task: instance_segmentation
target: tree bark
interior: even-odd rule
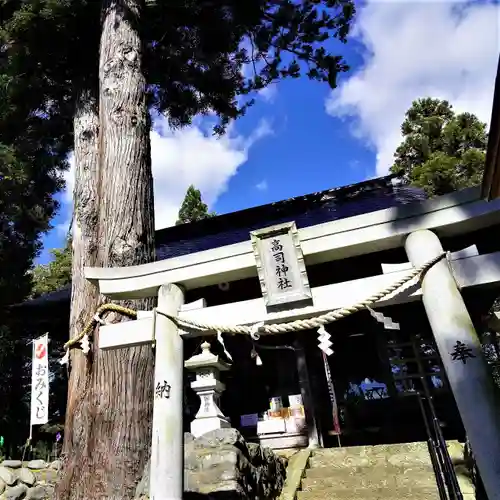
[[[99,68],[100,98],[99,102],[100,134],[99,250],[98,255],[99,265],[106,267],[138,265],[154,260],[154,209],[149,132],[150,124],[142,62],[143,49],[139,28],[144,5],[142,0],[103,0],[102,25]],[[151,345],[104,352],[94,351],[92,388],[94,416],[91,449],[94,465],[92,473],[92,488],[87,488],[84,499],[110,498],[115,500],[132,499],[150,454],[154,369],[154,353]],[[124,306],[148,310],[154,304],[150,301],[122,302]],[[127,318],[116,317],[117,322]]]
[[[101,41],[99,67],[99,115],[97,120],[97,107],[92,100],[92,121],[80,128],[84,115],[75,117],[75,157],[77,168],[75,195],[73,286],[71,321],[72,336],[76,334],[104,300],[93,286],[87,283],[82,275],[84,266],[125,266],[146,263],[154,259],[154,209],[149,132],[150,124],[146,98],[146,85],[142,65],[142,43],[139,29],[144,0],[103,0]],[[154,369],[154,354],[151,345],[105,352],[98,350],[98,327],[93,335],[93,355],[86,357],[74,350],[69,391],[65,434],[63,471],[56,495],[58,500],[132,499],[150,454]],[[153,301],[121,302],[128,307],[151,308]],[[105,321],[119,321],[127,319],[110,314]]]
[[[74,146],[75,182],[73,195],[74,203],[72,229],[72,289],[70,319],[70,338],[76,336],[93,316],[100,300],[98,290],[83,277],[84,266],[95,266],[97,262],[98,236],[99,178],[99,122],[97,98],[97,90],[82,90],[77,97],[74,120]],[[80,489],[83,478],[81,471],[86,468],[85,462],[88,458],[87,449],[92,420],[92,414],[86,400],[90,388],[91,358],[84,356],[80,350],[74,348],[71,352],[71,372],[68,388],[68,396],[63,449],[63,466],[56,493],[56,499],[79,498],[72,495]]]
[[[139,29],[145,0],[103,0],[103,18],[99,74],[100,78],[100,118],[101,128],[102,194],[100,215],[102,220],[100,237],[102,242],[100,257],[103,266],[125,266],[146,263],[154,259],[154,211],[150,145],[150,120],[147,107],[146,82],[142,65],[142,42]]]

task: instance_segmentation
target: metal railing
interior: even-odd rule
[[[426,387],[425,380],[422,380],[424,388],[423,393],[419,393],[418,398],[421,411],[426,432],[429,450],[439,492],[440,500],[463,500],[463,496],[460,489],[455,469],[446,444],[439,421],[437,417],[432,399],[432,397]]]

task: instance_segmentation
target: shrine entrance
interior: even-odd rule
[[[445,439],[464,439],[464,433],[459,413],[442,367],[442,363],[424,313],[421,304],[411,304],[384,311],[400,324],[400,330],[386,330],[372,319],[367,312],[333,324],[329,331],[332,336],[334,354],[327,358],[328,368],[315,371],[315,403],[324,447],[385,444],[426,441],[427,435],[419,400],[421,395],[425,397],[431,396],[435,411],[441,425]],[[310,366],[320,366],[325,360],[310,350],[311,361]],[[336,404],[332,400],[329,389],[333,386]],[[337,427],[334,416],[336,410],[338,421]],[[331,372],[329,383],[327,369]]]

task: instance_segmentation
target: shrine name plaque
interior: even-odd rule
[[[310,302],[312,297],[309,284],[298,232],[295,223],[293,222],[273,226],[251,232],[252,245],[262,293],[267,308],[277,308],[281,309],[285,306],[297,305],[306,301]]]

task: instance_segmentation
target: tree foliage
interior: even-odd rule
[[[8,446],[16,446],[16,437],[27,430],[27,410],[23,397],[27,391],[24,381],[26,355],[29,360],[29,339],[38,333],[26,328],[24,322],[20,322],[10,306],[21,302],[31,294],[31,284],[30,270],[41,247],[40,237],[50,228],[50,221],[59,206],[53,195],[62,187],[62,173],[67,167],[66,155],[71,143],[70,135],[62,113],[54,120],[50,114],[38,113],[43,108],[42,104],[50,102],[50,97],[46,90],[40,91],[44,77],[39,78],[33,70],[28,73],[17,73],[6,56],[9,49],[3,37],[5,25],[13,7],[18,7],[21,3],[0,1],[0,270],[0,373],[2,380],[0,391],[0,425]]]
[[[309,78],[325,82],[335,88],[338,73],[348,69],[341,56],[330,54],[323,45],[333,37],[345,43],[354,11],[354,3],[350,0],[254,1],[226,0],[218,3],[196,0],[147,1],[141,32],[144,38],[144,60],[150,105],[160,112],[166,112],[173,127],[188,124],[195,115],[213,112],[221,119],[215,130],[221,132],[230,120],[238,117],[253,103],[251,93],[283,78],[296,78],[305,72]],[[15,0],[0,4],[0,17],[5,20],[0,33],[0,42],[7,57],[9,72],[8,92],[11,99],[27,98],[25,108],[46,112],[57,131],[71,113],[75,90],[97,82],[99,40],[100,34],[100,3],[92,0],[38,0],[31,2]],[[242,65],[249,65],[253,74],[246,78],[241,71]],[[237,98],[243,95],[249,98],[243,101]],[[33,92],[25,96],[30,87]]]
[[[437,99],[425,98],[414,101],[406,116],[401,128],[404,139],[396,151],[394,164],[390,171],[403,174],[406,181],[425,190],[430,195],[441,195],[463,188],[477,185],[481,182],[484,166],[487,143],[486,124],[482,123],[475,115],[468,113],[456,113],[448,102]]]
[[[51,250],[52,259],[49,263],[37,265],[33,270],[32,275],[32,285],[31,296],[35,297],[58,290],[71,283],[71,271],[72,267],[71,254],[71,240],[69,240],[64,248]]]
[[[30,280],[27,273],[40,250],[40,236],[50,228],[49,222],[56,209],[57,205],[52,196],[57,189],[57,183],[44,171],[39,172],[29,163],[29,159],[24,156],[26,152],[25,145],[7,144],[0,144],[0,302],[0,306],[20,301],[30,293]]]
[[[176,225],[193,222],[215,216],[216,212],[209,212],[206,204],[202,201],[201,192],[192,185],[190,185],[178,213],[178,218]]]
[[[9,26],[15,32],[23,22],[27,22],[27,14],[38,2],[33,3],[18,1],[7,2],[1,1],[0,6],[0,200],[0,259],[7,261],[12,283],[17,280],[25,286],[21,295],[29,293],[29,278],[26,273],[40,249],[40,236],[50,228],[50,221],[59,206],[53,195],[63,187],[62,172],[68,168],[67,155],[72,142],[71,131],[71,117],[68,113],[68,101],[56,99],[60,96],[55,92],[54,78],[42,72],[38,74],[36,68],[40,63],[32,60],[28,63],[29,46],[22,57],[15,57],[15,40],[8,31]],[[0,271],[6,269],[5,265],[0,265]],[[0,290],[0,298],[5,296]],[[53,1],[54,6],[59,2]]]

